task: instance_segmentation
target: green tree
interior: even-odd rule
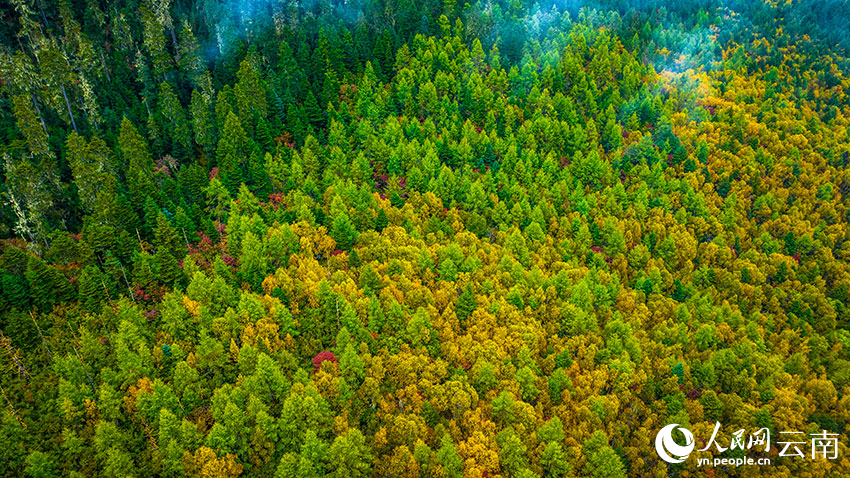
[[[39,164],[35,164],[26,157],[14,159],[9,155],[4,153],[2,157],[5,163],[6,187],[5,196],[14,216],[14,221],[12,229],[22,237],[28,239],[34,244],[41,240],[47,246],[48,217],[54,206],[54,187],[58,180],[55,169],[49,157],[43,157]]]
[[[88,214],[96,212],[95,208],[99,195],[103,194],[110,196],[115,194],[116,180],[112,152],[104,141],[95,136],[88,142],[76,133],[71,133],[66,141],[67,159],[73,174],[74,182],[77,187],[77,193],[84,211]]]
[[[239,119],[233,112],[228,112],[226,119],[216,150],[219,172],[218,177],[231,194],[235,193],[243,180],[243,169],[246,165],[252,147]]]
[[[26,95],[17,95],[12,98],[13,111],[16,121],[16,125],[25,138],[31,154],[35,156],[45,156],[51,154],[49,146],[47,129],[43,119],[38,116],[33,106],[33,97]]]
[[[172,69],[172,59],[166,45],[165,28],[156,14],[146,6],[142,6],[139,10],[141,22],[143,27],[143,45],[152,59],[154,70],[157,75],[162,75],[165,80],[165,73]]]
[[[463,325],[472,313],[478,306],[477,300],[474,292],[471,286],[467,286],[460,295],[456,307],[456,314],[461,324]]]
[[[511,252],[518,262],[526,267],[530,265],[530,253],[525,238],[518,229],[514,229],[513,231],[506,241],[506,249]]]
[[[622,127],[617,123],[616,114],[612,106],[609,105],[605,113],[602,134],[602,144],[608,152],[619,148],[622,144]]]
[[[496,439],[500,447],[499,456],[499,460],[504,470],[513,475],[517,474],[522,470],[527,467],[526,446],[511,426],[503,430],[497,434]]]
[[[249,283],[254,289],[259,289],[260,285],[265,278],[268,271],[268,265],[264,245],[253,232],[248,231],[242,241],[242,246],[240,258],[240,272],[242,279]]]
[[[49,311],[54,305],[71,298],[73,290],[67,278],[55,268],[48,265],[42,260],[36,257],[30,257],[27,264],[26,277],[29,284],[30,295],[33,303],[37,308],[43,311]]]
[[[190,113],[195,142],[202,148],[206,155],[211,155],[215,149],[216,141],[215,121],[214,120],[211,107],[212,99],[208,96],[206,92],[199,92],[197,89],[192,91],[190,103]]]
[[[178,285],[182,280],[183,274],[177,260],[171,250],[163,247],[157,249],[154,258],[157,265],[159,279],[167,285]]]
[[[350,250],[357,241],[359,234],[346,213],[340,213],[333,221],[331,234],[335,241],[336,241],[337,247],[343,250]]]
[[[25,471],[27,475],[33,478],[50,478],[56,476],[55,464],[49,455],[39,451],[33,451],[27,456],[26,461],[27,465]]]
[[[183,73],[196,86],[201,84],[204,66],[201,56],[200,47],[188,21],[183,20],[182,27],[179,35],[180,39],[178,50],[179,55],[178,66]]]
[[[560,477],[569,471],[571,467],[564,452],[561,444],[557,442],[554,442],[547,444],[541,456],[541,464],[548,476],[556,477]]]
[[[331,457],[331,476],[338,478],[363,478],[371,476],[372,462],[371,450],[366,444],[365,438],[361,432],[355,428],[350,428],[345,434],[337,437],[329,448],[329,457]]]
[[[267,117],[268,113],[268,105],[265,87],[263,86],[259,75],[248,60],[243,60],[240,65],[237,75],[237,81],[234,87],[234,92],[236,99],[240,117],[244,121],[248,121],[251,125],[255,124],[258,119]]]
[[[192,130],[185,111],[180,102],[173,88],[169,83],[164,82],[160,84],[159,95],[159,104],[164,123],[164,130],[171,142],[171,149],[178,158],[188,158],[191,152],[192,134]]]
[[[96,265],[88,265],[83,270],[78,279],[79,297],[84,310],[91,313],[96,313],[100,311],[101,307],[101,303],[105,297],[105,292],[103,284],[104,279],[100,270]]]
[[[620,457],[608,444],[608,439],[604,432],[597,430],[592,436],[585,441],[582,448],[586,459],[585,466],[585,474],[594,478],[618,478],[626,476],[626,472]]]
[[[154,182],[154,163],[147,144],[130,121],[126,117],[122,120],[118,142],[121,158],[127,166],[126,176],[128,189],[135,204],[143,204],[148,197],[156,197],[156,188]]]

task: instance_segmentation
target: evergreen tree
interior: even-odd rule
[[[201,57],[200,47],[188,21],[184,21],[179,35],[180,39],[178,50],[179,54],[178,67],[195,86],[199,86],[201,82],[204,68],[204,63]]]
[[[160,84],[159,95],[159,103],[164,123],[164,129],[169,139],[174,156],[181,159],[187,159],[191,152],[192,134],[192,130],[185,111],[182,106],[174,90],[170,84],[164,82]]]
[[[351,221],[346,213],[342,213],[333,220],[331,235],[334,239],[336,241],[337,247],[343,250],[350,250],[357,241],[358,233]]]
[[[183,255],[183,240],[167,218],[164,213],[160,211],[157,215],[156,220],[156,225],[154,231],[154,246],[157,250],[161,249],[165,249],[181,256]]]
[[[259,75],[248,60],[243,60],[240,65],[237,75],[238,79],[234,87],[234,92],[239,112],[240,119],[244,122],[253,126],[259,118],[266,118],[268,114],[268,106],[265,89],[261,82]]]
[[[478,306],[478,304],[474,292],[471,287],[467,287],[460,295],[456,307],[456,314],[461,324],[463,325],[472,313]]]
[[[100,312],[103,300],[105,299],[105,293],[103,285],[103,278],[100,269],[94,265],[89,265],[84,268],[78,280],[79,295],[80,301],[84,311],[91,313],[96,313]]]
[[[316,130],[321,130],[324,126],[324,111],[318,102],[312,91],[309,91],[305,100],[303,108],[304,108],[304,116],[311,126]]]
[[[212,99],[197,90],[193,90],[191,95],[190,108],[191,119],[195,142],[202,148],[206,155],[211,155],[214,150],[216,142],[215,128],[215,124],[210,106]]]
[[[252,147],[239,119],[233,112],[229,112],[216,149],[220,180],[230,193],[235,193],[239,186],[244,181],[243,174],[243,166],[245,166]]]
[[[338,436],[331,445],[328,450],[330,457],[333,457],[331,468],[331,476],[339,478],[363,478],[371,476],[372,461],[372,456],[369,448],[366,444],[364,435],[357,428],[351,428],[343,435]]]
[[[9,310],[16,308],[22,310],[28,308],[31,296],[29,292],[28,284],[25,278],[23,277],[3,272],[0,276],[0,302],[4,309]]]
[[[38,117],[33,106],[33,97],[26,95],[17,95],[12,98],[13,111],[18,128],[25,137],[30,153],[35,156],[50,155],[47,130],[43,119]]]
[[[104,199],[111,197],[115,194],[116,180],[111,151],[104,141],[95,136],[88,142],[76,133],[71,133],[66,142],[67,160],[71,168],[81,205],[87,214],[100,213],[107,213],[102,209],[95,209],[101,193]]]
[[[172,252],[165,248],[157,248],[154,258],[158,269],[158,278],[164,283],[171,286],[179,285],[182,280],[182,272],[174,255]]]
[[[53,267],[49,266],[42,260],[36,257],[30,257],[27,265],[26,274],[26,278],[29,284],[29,292],[33,305],[41,311],[48,311],[52,309],[54,305],[70,298],[73,291],[67,279],[57,270]]]
[[[242,279],[256,289],[259,289],[260,285],[265,278],[268,266],[265,251],[262,243],[256,235],[249,231],[242,240],[242,251],[240,257],[240,272]]]
[[[139,134],[131,122],[125,117],[122,121],[118,140],[118,144],[122,159],[127,168],[126,176],[128,189],[135,205],[144,204],[146,199],[156,197],[156,189],[153,176],[154,164],[146,142]]]

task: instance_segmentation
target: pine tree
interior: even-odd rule
[[[146,142],[139,134],[131,122],[125,117],[122,121],[118,140],[118,144],[123,164],[127,165],[126,175],[128,188],[134,204],[144,204],[147,198],[156,197],[156,188],[154,182],[154,163]]]
[[[248,171],[251,185],[255,195],[265,202],[271,189],[271,181],[265,166],[266,162],[264,156],[259,149],[254,149],[250,156],[248,164]]]
[[[467,287],[460,295],[456,307],[456,314],[461,325],[464,325],[467,319],[478,306],[477,300],[471,287]]]
[[[200,146],[207,155],[211,155],[214,150],[216,142],[215,125],[212,113],[211,104],[212,99],[207,97],[205,93],[193,90],[191,95],[190,110],[195,142]]]
[[[338,248],[344,250],[350,250],[357,241],[358,233],[351,221],[349,217],[346,213],[342,213],[333,220],[331,234],[336,242]]]
[[[388,226],[389,222],[386,212],[383,208],[379,208],[378,212],[374,221],[374,228],[377,232],[381,232]]]
[[[173,253],[165,248],[157,248],[154,258],[158,268],[158,278],[164,283],[171,286],[178,285],[182,282],[182,271]]]
[[[143,232],[146,238],[153,238],[156,230],[158,217],[161,213],[160,209],[152,197],[149,196],[145,201],[143,209],[144,215]]]
[[[239,119],[233,112],[229,112],[217,146],[216,152],[218,163],[219,173],[218,177],[230,193],[235,193],[243,180],[243,174],[242,169],[247,161],[251,147],[249,140],[243,128]]]
[[[264,152],[270,152],[274,151],[275,147],[271,129],[265,119],[261,118],[258,123],[256,133],[257,142]]]
[[[185,236],[184,243],[188,237],[195,237],[195,233],[198,229],[194,220],[190,215],[191,210],[186,206],[185,201],[181,201],[181,206],[178,207],[175,213],[175,224],[178,235]]]
[[[161,249],[165,249],[182,257],[184,253],[184,242],[165,215],[160,211],[157,216],[154,231],[154,246],[157,250]]]
[[[333,457],[331,466],[332,472],[331,476],[338,478],[364,478],[371,476],[372,462],[371,452],[362,433],[356,428],[350,428],[345,434],[337,437],[329,448],[329,456]]]
[[[154,268],[154,259],[150,254],[142,252],[143,253],[136,252],[133,258],[132,281],[142,287],[146,287],[153,283],[155,279]]]
[[[207,209],[210,213],[213,219],[223,222],[228,215],[232,198],[231,194],[218,177],[214,177],[209,183],[209,185],[203,190],[206,197],[206,201],[209,205]]]
[[[49,478],[57,475],[56,471],[56,467],[50,455],[39,451],[32,451],[27,455],[26,462],[27,465],[25,471],[27,475],[33,478]]]
[[[115,195],[116,179],[114,173],[114,163],[112,159],[112,152],[104,141],[95,136],[88,142],[76,133],[71,133],[66,142],[67,153],[66,157],[72,171],[79,198],[84,211],[88,214],[102,212],[105,216],[107,211],[97,211],[96,206],[99,196],[104,195],[103,199],[111,198]]]
[[[11,208],[15,219],[13,230],[22,237],[28,239],[34,244],[42,242],[46,245],[46,240],[48,224],[48,216],[54,205],[54,186],[58,180],[51,156],[43,156],[39,164],[35,164],[26,157],[14,159],[8,154],[3,154],[6,183],[6,190],[4,194],[7,203]]]
[[[17,95],[12,98],[13,111],[18,128],[25,138],[31,154],[35,156],[50,155],[47,129],[43,119],[39,117],[33,107],[33,97],[26,95]]]
[[[308,122],[314,129],[319,130],[323,128],[325,119],[324,116],[324,110],[322,109],[312,91],[309,91],[305,100],[303,108],[304,108],[304,113]]]
[[[606,150],[607,151],[615,150],[621,146],[622,142],[622,127],[617,123],[616,116],[613,106],[609,106],[606,110],[605,114],[604,123],[602,134],[602,143]]]
[[[164,129],[171,143],[171,147],[174,155],[181,159],[186,159],[191,155],[192,131],[185,112],[173,88],[169,83],[164,82],[160,84],[159,97],[159,104],[164,122]]]
[[[530,263],[530,256],[528,247],[525,238],[518,229],[515,229],[508,238],[506,242],[506,247],[514,256],[521,265],[528,266]]]
[[[159,277],[163,282],[169,285],[174,285],[179,282],[182,276],[182,272],[178,266],[176,256],[182,257],[184,253],[183,248],[183,243],[178,236],[174,228],[162,212],[159,212],[156,219],[156,227],[154,231],[154,245],[156,252],[154,259],[158,267]]]
[[[242,279],[250,284],[254,289],[259,289],[260,285],[265,278],[268,271],[267,257],[262,243],[256,235],[248,231],[242,241],[242,246],[240,258],[240,272]]]
[[[172,58],[166,46],[165,28],[160,22],[156,15],[146,6],[142,6],[139,10],[141,21],[143,28],[143,45],[152,59],[155,73],[165,79],[165,73],[172,69]]]
[[[27,309],[29,305],[31,296],[29,292],[28,284],[25,278],[20,276],[2,272],[0,275],[0,303],[4,310],[11,310],[16,308],[20,310]]]
[[[239,113],[240,119],[250,125],[253,125],[258,119],[267,117],[268,113],[268,105],[265,89],[261,82],[260,77],[248,60],[243,60],[237,73],[237,81],[234,87],[234,92]]]
[[[49,310],[54,303],[48,266],[41,260],[35,257],[31,257],[27,263],[26,277],[29,284],[30,296],[33,303],[39,310]]]
[[[367,295],[378,294],[383,285],[380,277],[371,266],[367,264],[362,267],[360,271],[359,286],[364,289],[364,291]]]
[[[79,288],[78,292],[80,302],[86,312],[93,313],[98,313],[101,309],[102,302],[105,298],[103,284],[103,278],[100,269],[94,265],[89,265],[84,268],[78,279]]]
[[[179,60],[178,64],[179,68],[183,73],[195,86],[199,86],[204,68],[204,63],[201,58],[199,45],[188,21],[184,20],[180,34],[180,41],[178,50],[179,54]]]

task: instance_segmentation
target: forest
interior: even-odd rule
[[[850,474],[850,334],[850,6],[848,0],[469,0],[9,0],[0,9],[0,476],[37,478],[254,477],[288,478],[839,477]],[[769,451],[714,448],[695,457],[769,457],[770,465],[699,467],[695,458],[672,464],[656,454],[656,432],[671,423],[691,430],[701,449],[720,422],[718,443],[728,447],[732,431],[769,430]],[[781,455],[781,431],[837,436],[836,458],[793,457]]]

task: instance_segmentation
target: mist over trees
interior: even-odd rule
[[[706,440],[719,420],[727,437],[737,429],[839,433],[839,460],[781,458],[772,446],[772,465],[713,469],[714,476],[840,476],[848,473],[850,270],[850,81],[847,77],[848,2],[491,1],[460,4],[453,0],[312,1],[13,1],[0,5],[0,357],[0,476],[137,477],[443,477],[704,476],[694,460],[669,465],[657,456],[652,442],[659,428],[676,422]]]

